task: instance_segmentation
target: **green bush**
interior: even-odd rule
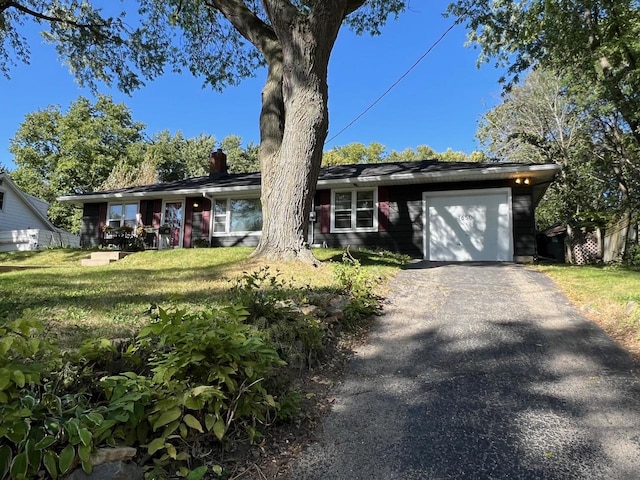
[[[79,465],[87,472],[91,472],[90,454],[97,446],[121,444],[144,447],[155,463],[154,476],[160,473],[188,475],[192,446],[203,439],[222,442],[230,436],[251,442],[261,435],[262,426],[272,421],[279,407],[274,395],[268,392],[264,385],[274,371],[284,363],[263,335],[254,327],[244,323],[248,313],[243,307],[231,306],[226,308],[192,313],[159,309],[156,320],[142,330],[135,340],[119,347],[105,339],[89,341],[73,355],[61,355],[54,346],[38,337],[43,325],[33,318],[26,317],[0,326],[0,478],[23,479],[36,478],[43,469],[54,480]],[[189,474],[195,478],[206,470],[198,469]]]
[[[283,280],[278,272],[273,275],[267,265],[254,272],[244,272],[242,276],[232,282],[231,294],[232,302],[246,306],[248,313],[247,321],[263,332],[284,360],[293,367],[310,366],[322,353],[325,327],[317,318],[301,313],[299,307],[306,303],[307,289],[297,289],[289,282]]]
[[[348,251],[343,254],[343,258],[341,263],[336,263],[334,267],[334,277],[340,291],[347,295],[349,300],[344,312],[347,321],[346,326],[351,328],[356,327],[360,320],[379,312],[380,303],[380,299],[375,293],[375,286],[371,278],[362,267],[359,260],[355,259]]]

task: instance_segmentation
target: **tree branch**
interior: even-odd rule
[[[206,5],[219,11],[236,29],[240,34],[262,52],[266,56],[271,47],[272,42],[278,40],[272,28],[250,10],[243,1],[233,0],[207,0]]]
[[[88,24],[80,23],[76,21],[57,17],[53,17],[40,12],[35,11],[12,0],[10,0],[0,3],[0,13],[10,8],[14,8],[24,13],[40,20],[43,20],[52,23],[60,23],[83,29],[88,29],[95,32],[95,28],[105,27],[109,25],[108,23],[98,24]]]

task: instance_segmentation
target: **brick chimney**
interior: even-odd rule
[[[210,162],[210,176],[224,174],[228,173],[227,161],[227,157],[225,153],[220,148],[216,151],[212,151],[209,158]]]

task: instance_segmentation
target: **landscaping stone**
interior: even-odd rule
[[[105,463],[94,467],[92,474],[85,473],[82,469],[75,470],[66,480],[144,480],[144,473],[142,468],[136,464],[125,462],[120,460],[118,461]]]

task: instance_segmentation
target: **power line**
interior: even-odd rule
[[[386,96],[426,58],[433,49],[461,22],[462,16],[460,16],[457,20],[450,25],[444,32],[427,50],[406,72],[402,75],[382,94],[357,116],[337,133],[327,140],[325,141],[325,145],[331,142],[347,130],[352,126]]]

